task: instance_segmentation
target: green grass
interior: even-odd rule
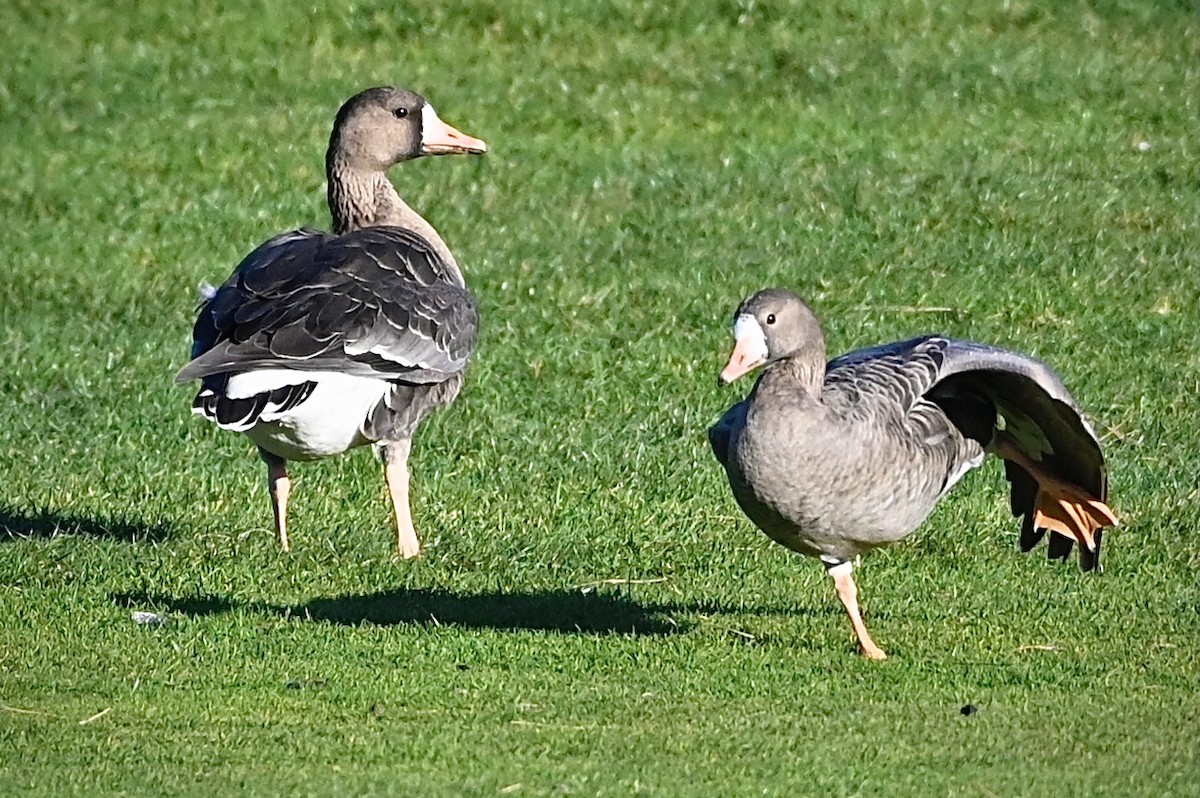
[[[668,10],[651,3],[346,3],[334,8],[248,2],[208,12],[158,0],[96,4],[20,1],[0,7],[6,52],[0,63],[0,211],[6,264],[0,290],[0,550],[0,794],[595,795],[1178,796],[1200,788],[1197,411],[1197,19],[1192,2],[770,2],[707,0]],[[737,393],[715,389],[734,304],[764,285],[789,285],[814,301],[834,352],[932,330],[1022,348],[1056,365],[1102,432],[1121,528],[1109,535],[1103,576],[1019,554],[996,466],[968,477],[912,539],[868,558],[858,573],[871,630],[892,660],[863,662],[822,569],[771,544],[738,514],[703,435]],[[423,427],[415,446],[414,515],[429,551],[419,563],[396,563],[380,471],[367,451],[295,469],[292,556],[276,550],[260,465],[246,441],[189,417],[190,392],[170,383],[186,356],[197,282],[221,280],[244,253],[276,231],[326,222],[321,158],[335,107],[354,90],[385,81],[423,90],[446,120],[492,145],[486,159],[429,159],[396,169],[393,179],[457,252],[483,309],[483,337],[461,401]],[[131,609],[165,613],[162,629],[134,625]]]

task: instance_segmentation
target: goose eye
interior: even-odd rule
[[[393,111],[393,115],[398,119],[402,119],[408,116],[408,109],[405,107],[398,107]]]
[[[767,325],[772,325],[776,322],[776,318],[774,314],[768,314],[766,321]]]

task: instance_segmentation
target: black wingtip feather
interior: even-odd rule
[[[1090,550],[1084,546],[1080,546],[1079,566],[1082,572],[1090,572],[1094,571],[1098,573],[1103,570],[1101,564],[1100,555],[1103,533],[1103,529],[1097,529],[1093,534],[1094,548]]]
[[[1100,559],[1100,550],[1104,531],[1098,528],[1093,534],[1094,547],[1090,549],[1083,545],[1079,545],[1079,567],[1082,572],[1102,571]],[[1023,517],[1020,539],[1021,552],[1027,553],[1037,546],[1048,530],[1036,527],[1033,521],[1033,513],[1029,512]],[[1074,547],[1074,539],[1051,530],[1047,553],[1049,560],[1067,561]]]
[[[1020,548],[1023,553],[1027,553],[1033,549],[1043,538],[1046,530],[1036,527],[1033,521],[1033,515],[1030,511],[1023,516],[1020,538]]]
[[[1071,553],[1074,541],[1070,538],[1052,530],[1048,547],[1048,559],[1055,560],[1066,561]]]

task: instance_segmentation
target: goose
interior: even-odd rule
[[[387,86],[366,89],[346,101],[337,112],[326,155],[327,197],[333,228],[331,233],[305,228],[276,235],[248,254],[219,288],[206,290],[194,327],[191,360],[176,375],[177,382],[202,381],[191,410],[222,428],[243,433],[256,445],[266,467],[276,535],[284,552],[290,550],[286,507],[292,487],[287,463],[328,457],[370,443],[382,461],[396,522],[398,555],[408,559],[421,553],[409,508],[409,456],[416,427],[430,412],[455,400],[463,384],[463,371],[476,345],[478,310],[454,255],[431,225],[400,198],[385,171],[397,163],[426,155],[483,154],[487,144],[444,123],[424,97],[410,90]]]
[[[919,527],[954,484],[990,453],[1003,459],[1013,515],[1021,517],[1020,547],[1029,552],[1049,530],[1049,557],[1065,560],[1077,542],[1081,570],[1099,571],[1102,528],[1118,523],[1107,503],[1107,469],[1098,439],[1060,379],[1048,365],[1023,354],[965,340],[930,335],[855,351],[826,362],[826,345],[819,320],[802,298],[787,289],[768,289],[752,294],[736,310],[733,323],[734,349],[718,380],[722,387],[761,367],[762,372],[747,398],[731,407],[708,432],[712,451],[725,470],[733,496],[745,515],[773,541],[824,563],[864,656],[881,661],[888,655],[871,639],[861,617],[852,570],[860,554],[901,540]]]

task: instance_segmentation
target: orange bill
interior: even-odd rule
[[[430,105],[426,104],[422,110],[422,134],[420,152],[425,155],[466,154],[481,154],[487,152],[487,146],[484,141],[464,133],[442,121]]]
[[[719,384],[723,386],[727,385],[755,369],[766,361],[762,346],[752,338],[744,337],[737,340],[728,363],[719,375]]]

